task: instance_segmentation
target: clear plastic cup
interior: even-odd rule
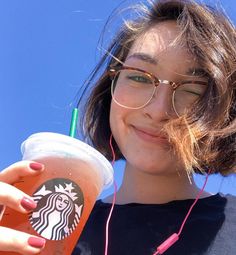
[[[43,237],[47,239],[46,246],[41,254],[50,255],[48,254],[58,255],[60,254],[67,255],[71,254],[95,203],[96,199],[104,188],[109,187],[113,181],[113,170],[111,165],[107,159],[100,153],[90,146],[78,140],[68,136],[54,133],[36,133],[23,142],[21,148],[23,156],[23,160],[34,160],[44,164],[45,168],[44,172],[36,177],[23,177],[15,186],[33,197],[37,204],[36,210],[27,215],[21,214],[11,209],[7,208],[1,221],[1,225]],[[16,253],[2,252],[1,254],[7,255]]]

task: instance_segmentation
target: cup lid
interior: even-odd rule
[[[79,140],[72,137],[61,134],[49,132],[39,132],[41,133],[36,133],[28,137],[21,145],[21,151],[23,155],[23,160],[33,159],[35,156],[40,157],[51,155],[61,155],[63,156],[80,158],[82,160],[96,165],[96,167],[99,166],[99,169],[102,174],[103,178],[103,189],[109,188],[113,182],[114,176],[114,172],[111,164],[101,153],[91,146]],[[79,148],[79,153],[77,152]]]

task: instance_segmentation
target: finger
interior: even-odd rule
[[[22,191],[11,185],[3,182],[0,182],[0,204],[6,206],[23,213],[27,213],[32,210],[36,208],[37,205],[36,202],[34,202],[33,198],[26,194]]]
[[[23,177],[31,175],[31,176],[36,175],[37,175],[43,171],[44,169],[44,165],[40,163],[33,161],[21,161],[11,165],[2,171],[0,173],[0,181],[12,184],[18,181]]]
[[[5,208],[5,206],[0,204],[0,222],[5,211],[6,206]]]
[[[32,236],[26,233],[11,229],[3,227],[0,227],[0,251],[10,251],[15,252],[26,255],[30,255],[37,254],[42,251],[45,246],[46,240],[42,238],[34,236]]]

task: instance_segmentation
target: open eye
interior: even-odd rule
[[[138,74],[139,73],[135,74],[129,74],[127,75],[127,79],[131,80],[135,82],[142,83],[152,84],[152,80],[148,76],[143,74]]]

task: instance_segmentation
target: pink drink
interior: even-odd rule
[[[11,209],[7,208],[1,221],[1,225],[12,228],[46,238],[47,240],[46,246],[41,254],[49,255],[50,254],[57,254],[70,255],[73,250],[93,207],[96,200],[103,188],[111,184],[113,180],[113,172],[110,164],[98,151],[76,139],[62,135],[53,133],[39,133],[30,137],[22,146],[22,150],[24,154],[23,159],[32,160],[45,164],[45,171],[40,175],[36,177],[25,177],[19,182],[15,184],[15,186],[33,197],[37,203],[37,207],[33,212],[28,215],[24,215]],[[11,252],[0,252],[5,255],[16,254]]]

